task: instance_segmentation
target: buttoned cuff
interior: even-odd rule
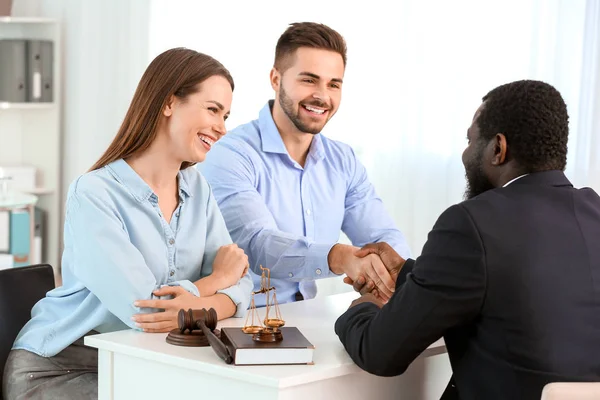
[[[327,244],[313,243],[309,248],[306,256],[305,269],[305,273],[308,278],[319,279],[338,275],[330,271],[328,263],[328,255],[332,248],[336,243]]]
[[[232,301],[236,307],[236,311],[233,317],[237,317],[239,318],[244,316],[249,305],[248,303],[247,296],[245,296],[240,286],[239,285],[236,285],[217,291],[217,293],[221,293],[227,295]]]

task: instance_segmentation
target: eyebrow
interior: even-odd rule
[[[307,76],[311,77],[315,79],[320,79],[320,76],[316,75],[316,74],[308,72],[301,72],[297,75],[303,76]],[[332,78],[331,81],[334,82],[343,83],[343,80],[340,78]]]
[[[215,100],[208,100],[208,102],[212,103],[216,105],[217,105],[218,108],[222,111],[224,110],[224,106],[219,102]]]
[[[219,102],[215,100],[208,100],[209,103],[213,103],[214,104],[222,111],[224,110],[224,106]],[[230,112],[228,112],[225,114],[226,116],[230,115]]]

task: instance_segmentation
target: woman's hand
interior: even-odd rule
[[[211,275],[217,280],[219,289],[223,289],[234,285],[247,273],[249,265],[248,262],[248,258],[244,251],[235,244],[230,244],[219,248],[213,263],[213,270]]]
[[[145,332],[157,333],[160,332],[168,332],[179,327],[177,319],[179,310],[182,309],[186,310],[191,308],[196,309],[203,308],[201,304],[201,299],[179,286],[167,286],[152,292],[157,296],[165,296],[172,295],[174,299],[160,300],[139,300],[134,303],[135,306],[142,308],[150,308],[165,309],[161,312],[136,314],[131,319],[136,322],[136,326],[140,328]]]

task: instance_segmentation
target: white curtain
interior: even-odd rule
[[[567,174],[579,185],[600,185],[600,160],[595,151],[600,143],[600,91],[599,66],[600,8],[598,0],[509,0],[498,2],[474,0],[440,1],[415,0],[352,2],[338,0],[320,1],[316,7],[302,7],[297,4],[273,0],[203,2],[179,0],[152,0],[150,11],[149,59],[169,47],[186,46],[216,57],[230,69],[237,84],[229,129],[255,118],[262,105],[273,96],[268,80],[277,39],[289,22],[314,21],[330,25],[347,39],[348,59],[341,109],[323,132],[330,137],[347,142],[355,148],[391,214],[408,239],[415,256],[419,254],[433,223],[444,209],[461,200],[465,184],[461,155],[466,143],[466,131],[483,95],[498,85],[519,79],[539,79],[554,85],[563,94],[570,113],[570,148]],[[341,288],[325,287],[327,293]]]
[[[574,0],[512,0],[503,2],[406,0],[395,2],[373,0],[369,2],[324,1],[309,9],[278,1],[224,1],[213,3],[179,0],[153,0],[151,4],[149,58],[170,47],[187,46],[209,54],[220,60],[231,70],[237,85],[229,128],[253,119],[265,101],[273,96],[268,80],[277,38],[290,22],[308,20],[326,23],[344,35],[348,44],[348,62],[341,109],[326,128],[325,134],[353,145],[370,172],[370,177],[397,223],[407,236],[415,255],[419,254],[428,232],[439,214],[448,206],[461,200],[464,189],[464,174],[460,157],[465,145],[466,130],[483,94],[501,84],[518,79],[540,79],[555,85],[565,97],[571,115],[571,135],[568,174],[579,184],[588,184],[598,169],[599,159],[592,150],[599,141],[598,73],[599,1]]]
[[[600,193],[600,156],[598,152],[600,148],[600,0],[589,0],[586,5],[584,28],[584,39],[581,53],[582,61],[579,90],[579,110],[571,110],[571,118],[576,118],[579,122],[574,141],[570,142],[570,152],[572,159],[569,168],[572,178],[577,185],[591,186]]]

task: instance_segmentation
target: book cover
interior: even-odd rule
[[[28,212],[23,210],[11,212],[10,225],[10,252],[14,258],[14,267],[30,265],[29,255],[31,243],[30,242],[30,216]]]
[[[314,347],[296,327],[282,327],[283,341],[268,343],[254,341],[251,334],[246,334],[239,327],[235,328],[221,328],[221,339],[233,356],[235,365],[262,365],[285,364],[312,364],[313,360]]]

